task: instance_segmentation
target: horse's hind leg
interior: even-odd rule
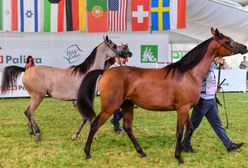
[[[143,151],[141,147],[135,137],[133,133],[132,126],[133,116],[133,112],[134,106],[132,102],[126,100],[122,105],[122,108],[124,112],[123,118],[124,120],[123,127],[133,144],[137,152],[141,154],[141,157],[145,157],[147,156]]]
[[[184,163],[184,161],[181,156],[182,151],[183,149],[182,140],[184,128],[186,121],[188,121],[189,117],[188,109],[184,108],[186,109],[181,108],[183,109],[178,110],[177,115],[177,127],[176,136],[177,140],[176,145],[175,156],[179,162],[180,164]]]
[[[34,133],[32,124],[31,119],[27,116],[29,116],[29,112],[30,104],[25,111],[24,112],[24,113],[28,120],[28,131],[30,135],[33,135]]]
[[[83,116],[82,115],[82,120],[80,126],[79,127],[76,131],[72,136],[72,140],[74,140],[78,138],[78,136],[80,133],[83,127],[87,121],[87,118]],[[90,123],[90,120],[89,121]]]
[[[40,130],[34,118],[34,113],[38,106],[42,101],[44,97],[45,96],[31,96],[31,100],[30,104],[25,112],[24,112],[26,116],[28,119],[28,124],[29,132],[30,134],[34,134],[34,136],[35,136],[37,140],[41,140],[41,135]]]
[[[86,159],[90,159],[91,157],[90,151],[92,142],[95,134],[100,127],[104,124],[111,115],[112,113],[113,115],[114,111],[113,109],[111,113],[105,113],[105,111],[101,111],[101,112],[95,119],[91,125],[90,131],[88,137],[84,150],[84,151],[86,155]]]

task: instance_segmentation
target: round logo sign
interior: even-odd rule
[[[103,10],[101,6],[94,6],[92,9],[92,15],[97,18],[101,17],[103,14]]]

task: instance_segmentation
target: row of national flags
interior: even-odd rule
[[[131,31],[160,31],[173,29],[186,28],[186,0],[4,0],[0,0],[0,31],[29,32],[54,32],[77,31],[99,32],[116,31],[127,31],[128,27],[127,22],[128,17],[131,17]],[[128,12],[128,5],[131,5],[131,16]]]

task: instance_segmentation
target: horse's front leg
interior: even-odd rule
[[[186,145],[186,144],[190,139],[193,133],[193,126],[190,118],[189,116],[186,124],[186,128],[187,128],[184,134],[184,138],[182,144],[184,149]]]
[[[142,149],[138,142],[133,133],[132,127],[133,115],[133,111],[134,107],[133,103],[129,102],[130,101],[125,101],[122,106],[122,108],[124,112],[123,118],[124,120],[123,127],[125,131],[129,137],[133,144],[137,152],[141,154],[141,157],[145,157],[147,156]]]
[[[177,111],[177,123],[176,140],[176,145],[175,156],[181,165],[182,163],[183,165],[184,161],[181,156],[182,151],[183,149],[182,140],[184,128],[185,124],[189,117],[188,111],[190,110],[187,108],[181,108],[181,109]]]

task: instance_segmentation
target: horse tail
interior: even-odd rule
[[[21,73],[25,71],[25,68],[16,66],[7,66],[9,67],[5,67],[4,70],[2,80],[1,87],[2,85],[1,94],[5,94],[11,90],[13,89],[11,89],[15,84],[16,86],[16,81],[18,77],[19,77]]]
[[[91,121],[96,115],[93,106],[93,102],[95,95],[96,85],[98,77],[102,74],[103,74],[104,70],[94,70],[87,73],[87,74],[84,78],[80,86],[77,99],[77,105],[80,113]]]

